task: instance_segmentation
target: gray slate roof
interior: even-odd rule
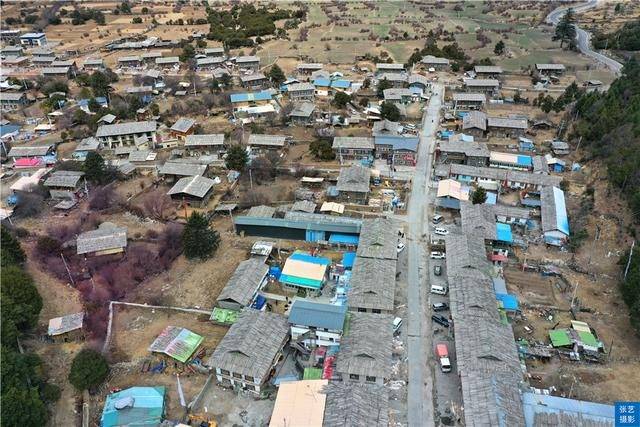
[[[313,91],[315,90],[315,86],[310,83],[304,82],[302,83],[294,83],[287,86],[287,92],[309,91]]]
[[[226,300],[235,302],[243,306],[248,306],[262,281],[268,272],[269,268],[264,262],[264,258],[251,258],[241,262],[236,269],[217,298],[217,302]]]
[[[502,68],[499,66],[476,65],[473,70],[477,73],[485,73],[498,74],[502,73]]]
[[[283,135],[278,135],[256,134],[252,134],[249,136],[248,145],[251,146],[269,146],[284,147],[287,138]]]
[[[528,129],[528,123],[527,119],[518,119],[499,117],[487,117],[487,127],[513,128],[516,129]]]
[[[495,215],[490,205],[480,204],[475,204],[475,205],[468,201],[460,201],[460,212],[463,232],[468,235],[474,234],[479,235],[488,240],[495,240],[497,237],[496,222]]]
[[[21,92],[0,92],[0,100],[14,101],[18,101],[25,97],[25,94]]]
[[[332,147],[334,149],[353,149],[372,150],[375,148],[374,139],[370,137],[334,137]]]
[[[462,92],[458,93],[454,93],[453,96],[453,100],[456,101],[472,101],[486,103],[486,95],[481,93],[473,93]]]
[[[296,201],[293,205],[291,209],[293,211],[297,211],[310,213],[314,213],[316,208],[316,203],[311,201],[305,200],[299,200],[301,201]]]
[[[393,320],[392,315],[354,312],[351,316],[349,331],[342,339],[336,365],[337,372],[348,378],[349,374],[356,374],[362,376],[371,376],[388,379],[391,372],[391,363],[393,334],[392,330]]]
[[[238,64],[251,63],[256,62],[260,62],[260,58],[256,56],[239,56],[237,57],[236,58],[236,63]]]
[[[240,76],[240,78],[241,82],[245,83],[250,82],[264,80],[266,79],[266,77],[263,73],[257,72],[258,73],[253,73],[248,75],[244,75]]]
[[[363,219],[362,224],[357,252],[358,257],[397,260],[397,231],[392,220],[383,218],[375,218],[373,219]]]
[[[372,129],[372,133],[375,135],[381,134],[390,135],[399,135],[399,129],[400,125],[398,122],[394,122],[387,119],[384,119],[379,121],[374,122]]]
[[[183,133],[188,131],[194,126],[196,122],[194,119],[186,118],[179,118],[173,125],[170,129],[172,131],[178,132],[182,132]]]
[[[337,305],[326,303],[322,303],[296,299],[292,305],[289,314],[289,323],[293,325],[300,325],[322,329],[327,329],[337,331],[342,331],[344,325],[347,309],[347,305]]]
[[[129,122],[106,125],[101,125],[97,130],[96,137],[102,137],[126,135],[151,132],[155,132],[157,128],[157,123],[154,121],[143,121],[141,122]]]
[[[323,427],[389,427],[389,393],[387,387],[371,384],[363,384],[352,382],[330,382],[326,388],[326,400]]]
[[[195,176],[180,178],[176,183],[167,193],[168,195],[185,194],[203,199],[215,184],[214,180],[197,175]]]
[[[159,175],[166,175],[189,176],[202,175],[206,172],[207,166],[199,164],[191,163],[171,162],[167,162],[160,167],[158,171]]]
[[[12,147],[7,156],[11,158],[28,157],[34,157],[43,156],[47,155],[49,151],[52,147],[51,145],[43,145],[41,146],[18,146]]]
[[[147,161],[147,159],[151,153],[151,151],[149,150],[137,150],[129,153],[128,161],[133,162],[142,162]]]
[[[273,217],[276,211],[276,208],[264,205],[256,206],[251,207],[249,211],[247,212],[246,216],[251,217],[269,218]]]
[[[553,71],[564,71],[566,67],[562,64],[554,64],[550,63],[548,64],[536,64],[536,69],[541,70],[548,71],[546,70]]]
[[[121,248],[125,248],[127,245],[127,227],[118,227],[109,223],[102,223],[98,229],[90,231],[80,234],[77,238],[77,255],[112,249]]]
[[[78,171],[64,171],[61,170],[51,173],[44,183],[45,186],[50,187],[62,187],[75,188],[81,178],[84,174],[84,172]]]
[[[93,151],[98,150],[99,146],[100,148],[100,143],[96,138],[92,137],[88,137],[81,140],[74,151]]]
[[[487,117],[485,113],[477,111],[471,111],[463,117],[463,127],[462,125],[463,130],[472,129],[476,129],[486,130],[487,126]]]
[[[437,165],[437,174],[448,171],[444,174],[449,176],[458,175],[464,175],[473,177],[486,178],[501,181],[519,182],[524,184],[548,186],[559,186],[561,178],[557,176],[530,173],[530,172],[513,171],[494,168],[480,167],[458,164],[452,164],[450,165]]]
[[[186,136],[185,141],[185,147],[194,146],[220,146],[224,145],[224,134],[206,134],[202,135],[190,135]]]
[[[441,57],[436,57],[432,55],[425,55],[421,60],[422,63],[427,64],[448,65],[449,63],[449,59]]]
[[[439,144],[439,151],[446,153],[462,153],[468,157],[484,157],[488,158],[490,154],[487,146],[485,143],[477,142],[470,142],[462,141],[456,142],[441,141]]]
[[[341,168],[337,181],[337,188],[339,192],[351,192],[370,193],[370,179],[371,171],[369,168],[358,165],[355,165]]]
[[[226,335],[220,342],[209,359],[208,364],[210,366],[253,377],[258,381],[263,379],[268,375],[275,358],[287,339],[289,330],[287,319],[283,316],[272,312],[264,312],[248,308],[244,308],[240,313],[236,322],[230,328]]]
[[[395,289],[396,260],[368,258],[357,256],[354,263],[348,294],[349,305],[356,308],[377,309],[387,311],[392,311],[394,307]]]
[[[306,118],[310,117],[315,109],[315,104],[311,102],[302,102],[295,105],[293,109],[289,114],[290,117],[302,117]]]
[[[464,85],[468,87],[499,87],[499,81],[494,79],[468,79],[464,81]]]
[[[159,57],[155,59],[155,63],[159,65],[174,64],[176,64],[180,62],[179,57],[175,56],[170,56],[172,57]]]

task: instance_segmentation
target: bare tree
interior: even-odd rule
[[[165,193],[163,191],[157,190],[146,195],[143,201],[143,208],[146,215],[154,219],[161,220],[166,220],[173,214],[174,210],[173,204],[171,198]]]

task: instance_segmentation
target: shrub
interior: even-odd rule
[[[94,388],[101,384],[106,378],[109,372],[109,367],[107,361],[101,353],[91,349],[83,349],[77,354],[72,363],[68,379],[75,388],[80,391]]]

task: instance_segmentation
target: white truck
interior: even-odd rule
[[[436,345],[436,354],[439,360],[440,366],[443,373],[447,373],[451,372],[451,366],[448,351],[447,345],[444,343],[440,343]]]

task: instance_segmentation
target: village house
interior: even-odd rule
[[[291,333],[292,341],[296,341],[304,345],[308,348],[313,348],[319,346],[326,346],[339,345],[342,336],[347,310],[346,305],[336,305],[332,304],[315,302],[298,299],[294,301],[289,312],[289,323],[291,326]]]
[[[529,171],[533,169],[533,161],[531,156],[512,153],[506,153],[491,151],[489,158],[489,165],[490,167],[507,169],[525,171]]]
[[[396,259],[382,259],[357,256],[352,269],[352,277],[350,283],[350,288],[347,295],[349,304],[349,310],[353,312],[384,313],[392,313],[394,309],[395,285],[396,263]],[[396,250],[396,244],[397,238],[394,233],[392,241],[394,253]],[[386,238],[386,236],[378,236],[381,240]],[[372,236],[369,240],[376,240]]]
[[[41,74],[43,77],[60,78],[64,78],[68,79],[73,77],[73,73],[71,67],[46,67],[41,69]]]
[[[85,334],[83,321],[85,314],[84,312],[80,312],[50,319],[49,321],[47,334],[49,339],[55,343],[71,342],[76,341],[81,341],[85,339]]]
[[[322,427],[366,426],[371,427],[386,427],[390,425],[389,412],[389,391],[387,387],[373,384],[350,382],[331,381],[325,389],[326,393],[325,409]]]
[[[72,157],[77,160],[84,161],[89,152],[97,152],[102,148],[102,144],[94,137],[88,137],[90,138],[85,138],[80,141],[74,150]]]
[[[367,160],[372,159],[375,146],[373,138],[369,137],[333,137],[332,149],[335,153],[341,164],[347,160]]]
[[[500,78],[503,72],[502,68],[499,66],[495,66],[477,65],[474,67],[474,71],[478,79],[495,79]]]
[[[8,44],[16,44],[20,43],[20,40],[21,30],[17,29],[2,29],[4,30],[0,30],[0,40]]]
[[[48,188],[50,194],[53,199],[74,199],[84,183],[82,179],[84,175],[84,172],[78,171],[70,171],[58,170],[51,173],[45,181],[44,186]]]
[[[345,203],[360,204],[365,205],[367,204],[370,191],[370,181],[371,171],[368,167],[364,167],[359,165],[354,165],[346,167],[341,167],[336,186],[339,193],[338,199]]]
[[[323,423],[326,398],[326,388],[329,381],[325,379],[304,379],[296,381],[283,381],[279,383],[277,395],[269,424],[269,427],[290,427],[294,426],[315,427],[323,427]]]
[[[214,47],[210,48],[205,48],[203,52],[204,55],[208,57],[220,58],[224,58],[225,56],[225,52],[223,47]]]
[[[120,254],[124,252],[127,245],[127,227],[118,227],[114,224],[105,222],[100,225],[96,230],[89,231],[79,234],[77,238],[77,255],[94,256]]]
[[[561,75],[565,72],[566,68],[563,64],[551,64],[553,63],[546,64],[542,63],[538,63],[534,65],[536,69],[540,74],[546,75],[550,75],[552,74],[557,75]]]
[[[250,134],[248,141],[248,145],[252,154],[257,155],[265,154],[269,152],[279,152],[285,148],[287,144],[287,137],[283,135]]]
[[[221,66],[225,61],[224,57],[209,57],[195,59],[197,68],[201,71],[212,70]]]
[[[376,74],[379,75],[383,73],[394,73],[396,74],[405,73],[406,71],[404,64],[396,63],[376,63]]]
[[[158,68],[164,69],[171,68],[178,68],[180,65],[180,61],[179,57],[175,56],[170,56],[172,57],[163,57],[155,58],[155,66]]]
[[[106,125],[102,125],[97,129],[96,138],[103,144],[111,149],[121,146],[135,145],[135,138],[145,138],[153,148],[156,142],[156,135],[157,123],[154,121],[143,121],[141,122],[128,122]]]
[[[485,93],[463,93],[454,93],[452,98],[454,105],[454,111],[463,110],[461,111],[470,110],[478,110],[483,109],[487,101]]]
[[[483,143],[471,141],[468,142],[464,141],[453,142],[447,141],[440,141],[436,149],[436,157],[443,163],[455,163],[476,166],[487,166],[490,154],[487,145]]]
[[[31,54],[33,58],[42,57],[56,57],[56,55],[52,49],[48,47],[37,47],[31,50]]]
[[[189,206],[201,208],[205,208],[213,192],[215,182],[214,180],[201,176],[195,176],[180,178],[167,193],[173,200],[185,203],[186,202]]]
[[[287,93],[289,98],[292,102],[297,101],[301,101],[305,100],[309,101],[313,101],[315,93],[315,86],[310,83],[295,83],[287,86]]]
[[[213,156],[220,158],[225,149],[224,142],[224,134],[211,134],[195,135],[191,134],[186,136],[184,140],[185,142],[184,146],[190,156]]]
[[[268,90],[262,90],[264,91],[256,92],[236,93],[230,94],[230,101],[233,107],[234,113],[238,113],[250,115],[258,115],[256,116],[271,114],[275,114],[275,108],[271,103],[273,96],[272,92]]]
[[[469,111],[463,118],[462,127],[462,131],[467,134],[476,138],[484,138],[485,134],[487,130],[487,116],[485,113],[478,111]]]
[[[47,38],[45,33],[37,32],[31,32],[23,34],[19,38],[21,46],[31,47],[38,46],[43,46],[47,45]]]
[[[440,164],[436,166],[435,173],[436,177],[441,178],[452,178],[464,183],[473,183],[486,189],[492,191],[497,191],[503,187],[509,189],[526,189],[539,190],[546,186],[557,186],[561,183],[561,178],[556,176],[519,171],[485,167],[480,167],[458,164]]]
[[[151,102],[153,98],[153,87],[145,85],[146,86],[142,86],[126,87],[126,94],[139,99],[143,104],[147,104]]]
[[[554,154],[554,155],[558,156],[567,155],[570,153],[570,147],[568,143],[564,141],[559,141],[555,140],[551,142],[551,148]]]
[[[416,164],[419,140],[418,136],[409,135],[375,134],[374,139],[376,158],[386,159],[388,164],[395,166],[415,166]]]
[[[492,136],[507,138],[517,138],[523,136],[528,128],[528,120],[525,118],[515,118],[493,117],[487,117],[487,121],[486,125],[488,134]]]
[[[25,107],[29,102],[27,97],[24,92],[6,92],[2,91],[0,94],[0,107],[2,111],[12,111]]]
[[[303,102],[294,104],[293,108],[289,114],[289,118],[291,122],[297,125],[308,125],[314,123],[314,113],[316,108],[314,103],[310,102]]]
[[[450,65],[449,59],[440,57],[436,57],[432,55],[427,55],[422,58],[420,62],[427,68],[432,68],[439,71],[448,69]]]
[[[302,290],[304,295],[315,294],[319,296],[327,280],[327,272],[332,260],[327,258],[316,256],[300,251],[295,251],[285,262],[280,276],[278,280],[284,289],[300,292]],[[318,236],[317,240],[321,240],[324,236]],[[323,235],[325,233],[317,233]]]
[[[168,325],[157,337],[148,348],[150,352],[163,357],[167,362],[172,361],[176,361],[182,364],[187,363],[196,352],[205,338],[185,328]]]
[[[48,67],[56,60],[56,56],[32,56],[31,61],[32,65],[36,68],[41,68]]]
[[[184,141],[187,136],[191,135],[195,132],[196,120],[189,118],[179,118],[171,127],[169,130],[169,133],[172,138],[176,138],[179,140]]]
[[[269,82],[268,78],[264,74],[260,72],[255,72],[250,74],[240,76],[240,80],[242,87],[253,90],[262,88],[268,86]]]
[[[260,257],[256,257],[241,261],[216,299],[216,305],[222,308],[232,310],[238,311],[245,307],[250,307],[267,276],[269,270],[269,266],[265,264],[264,260]]]
[[[565,198],[564,192],[560,188],[553,186],[543,187],[540,193],[541,207],[541,214],[542,230],[544,234],[544,240],[546,244],[557,246],[562,246],[566,244],[570,235],[569,222],[567,214]]]
[[[435,205],[444,209],[460,210],[460,202],[469,200],[470,192],[470,187],[466,186],[459,182],[452,179],[439,180],[435,201]],[[432,238],[432,247],[434,242]]]
[[[260,58],[256,56],[238,56],[235,60],[236,66],[241,69],[252,70],[250,71],[258,72],[260,68]]]
[[[142,60],[140,56],[126,56],[122,57],[119,57],[117,60],[118,66],[122,68],[137,68],[141,66],[142,64]]]
[[[406,104],[410,102],[413,96],[412,92],[406,88],[392,88],[383,90],[384,100],[386,102],[390,102],[396,104]]]
[[[183,177],[200,176],[204,175],[207,170],[207,165],[194,163],[172,161],[168,161],[158,168],[158,175],[170,181],[175,181]]]
[[[163,55],[161,51],[155,50],[154,51],[150,51],[142,53],[140,56],[142,62],[149,65],[155,64],[155,60],[162,57]]]
[[[286,317],[275,313],[245,308],[240,313],[237,320],[230,328],[225,336],[219,343],[207,363],[215,372],[217,383],[224,387],[236,387],[250,392],[259,395],[278,361],[282,353],[283,348],[288,339],[289,327]]]
[[[3,60],[3,65],[11,67],[22,67],[27,66],[29,62],[29,58],[25,56],[10,56]]]
[[[87,58],[83,63],[82,67],[84,71],[89,71],[102,70],[105,68],[104,61],[102,58]]]
[[[6,46],[1,49],[0,50],[0,55],[4,56],[7,59],[11,57],[18,57],[23,56],[23,54],[24,50],[22,46]]]
[[[322,70],[323,68],[323,64],[321,63],[299,63],[301,64],[297,64],[296,69],[299,75],[311,75],[313,72]]]
[[[430,89],[431,83],[428,78],[420,74],[414,73],[408,76],[407,82],[410,90],[414,93],[418,93],[421,95],[426,91]]]
[[[499,89],[500,84],[498,80],[492,79],[465,79],[463,84],[465,91],[470,92],[475,92],[484,93],[492,96],[497,94]]]
[[[14,163],[14,167],[32,166],[36,167],[40,167],[47,164],[55,163],[55,149],[54,145],[42,145],[40,146],[15,146],[10,149],[8,156]]]
[[[402,88],[407,85],[408,79],[406,74],[390,73],[381,73],[377,78],[379,83],[385,80],[391,84],[391,88]]]
[[[365,313],[353,313],[350,322],[349,332],[343,338],[337,358],[336,370],[344,382],[357,382],[382,385],[390,378],[392,358],[392,329],[393,317],[389,315]]]

